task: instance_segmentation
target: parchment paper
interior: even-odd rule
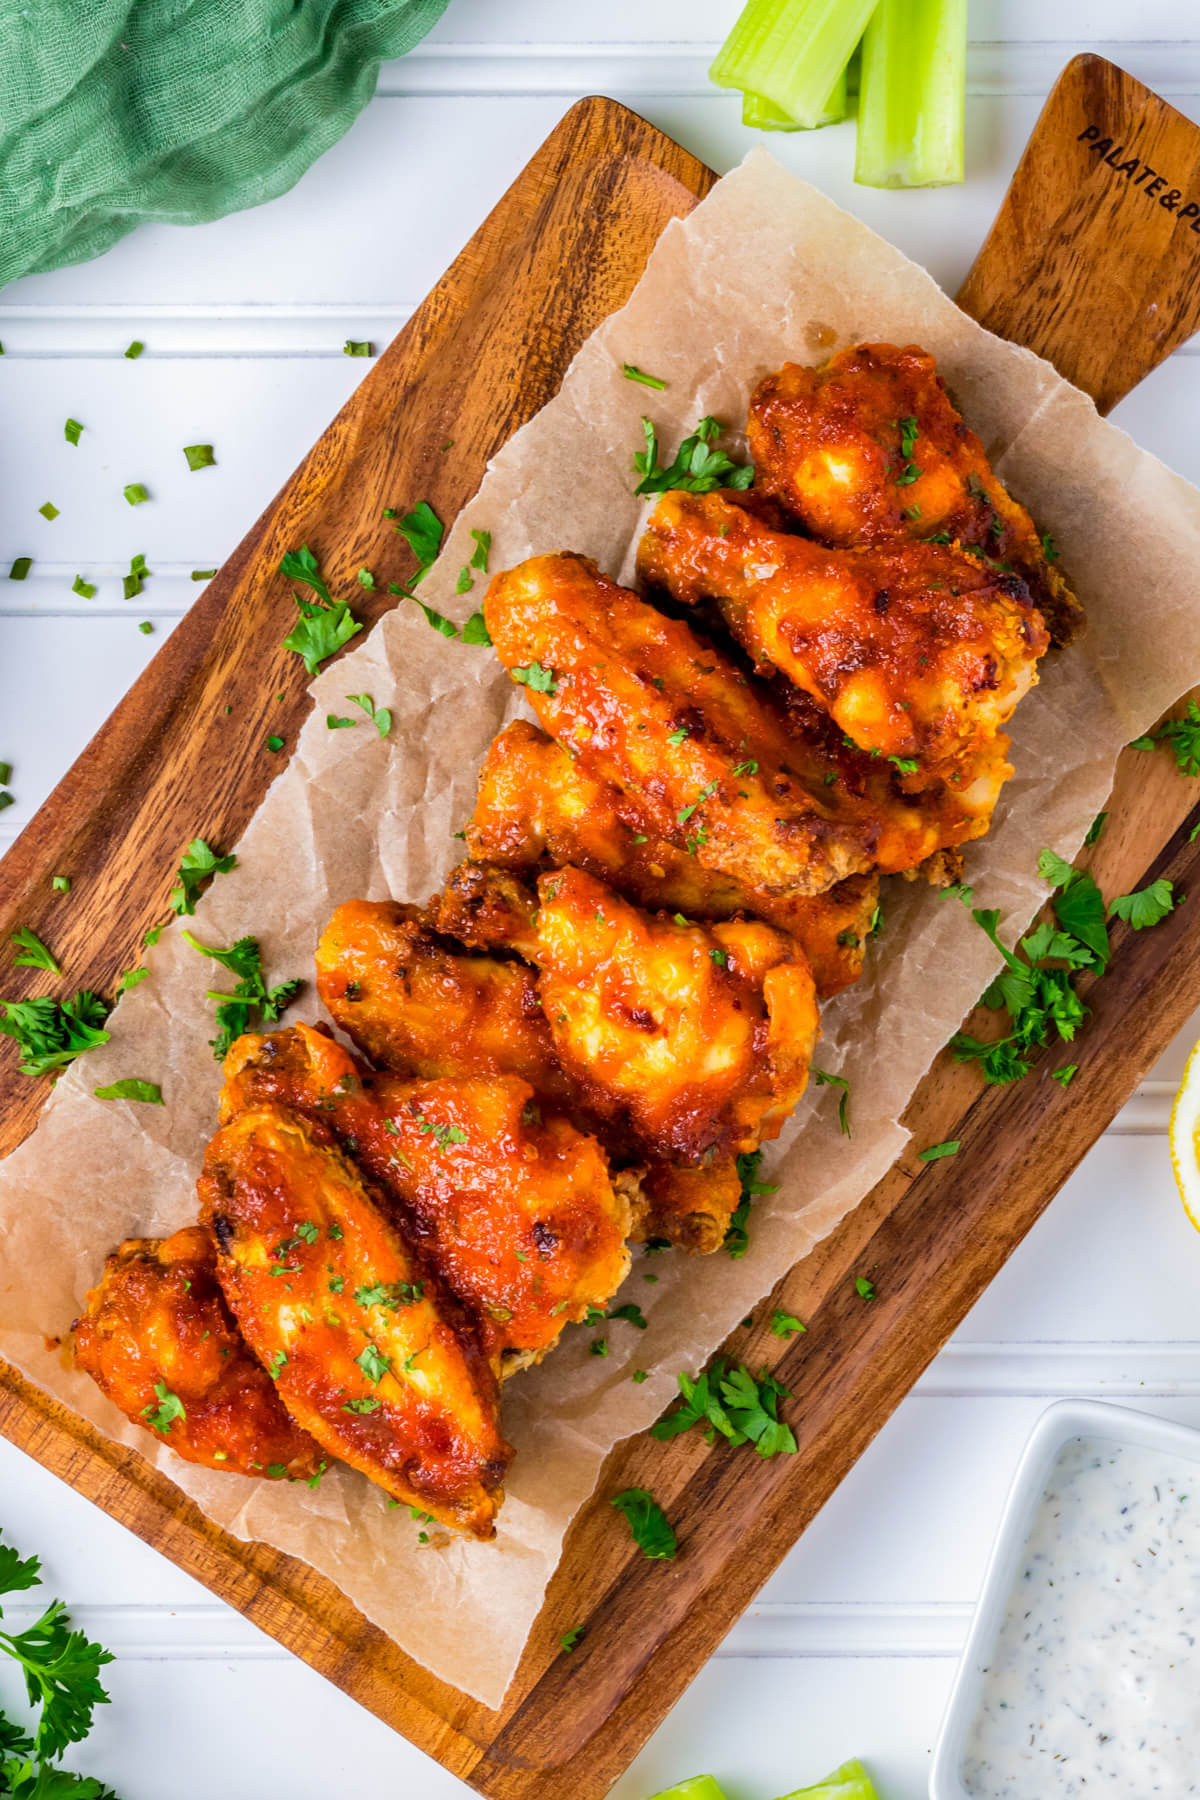
[[[429,603],[461,621],[482,597],[453,592],[475,526],[491,530],[493,571],[531,553],[572,547],[628,578],[645,504],[633,498],[630,462],[648,412],[669,451],[705,412],[740,424],[755,380],[786,359],[816,361],[849,342],[874,339],[927,345],[1002,475],[1056,539],[1091,620],[1086,640],[1045,663],[1041,683],[1015,717],[1013,763],[990,837],[968,849],[969,880],[1015,939],[1045,896],[1034,870],[1043,844],[1070,858],[1108,792],[1118,750],[1200,677],[1200,494],[1109,424],[1047,364],[976,327],[915,264],[757,150],[686,221],[668,226],[632,299],[583,346],[557,397],[500,452],[421,591]],[[887,896],[886,927],[859,985],[825,1009],[819,1063],[852,1083],[854,1138],[839,1136],[832,1090],[811,1090],[768,1162],[781,1190],[757,1205],[746,1259],[658,1257],[656,1287],[629,1278],[650,1329],[613,1322],[607,1361],[586,1353],[592,1334],[570,1327],[562,1349],[505,1388],[505,1429],[518,1450],[495,1544],[417,1543],[417,1526],[354,1473],[332,1470],[317,1493],[193,1468],[159,1448],[156,1463],[222,1527],[309,1560],[430,1670],[494,1707],[504,1696],[564,1537],[614,1441],[647,1425],[672,1396],[678,1369],[697,1370],[736,1321],[877,1181],[906,1141],[897,1119],[923,1072],[995,972],[996,955],[961,907],[897,881]],[[522,705],[491,652],[432,634],[416,608],[402,603],[349,657],[322,673],[298,747],[238,845],[239,868],[216,881],[191,922],[202,942],[226,945],[243,932],[259,936],[271,979],[312,974],[312,950],[331,909],[352,896],[426,899],[458,858],[480,761],[492,736]],[[214,969],[169,929],[148,958],[151,976],[122,1000],[111,1021],[112,1044],[79,1060],[58,1084],[37,1132],[0,1167],[0,1353],[111,1436],[152,1457],[155,1445],[42,1345],[75,1317],[108,1249],[126,1235],[170,1231],[195,1217],[194,1179],[215,1118],[218,1075],[208,1046]],[[324,716],[364,690],[394,710],[393,733],[327,729]],[[165,1107],[95,1101],[92,1088],[131,1075],[162,1082]],[[669,382],[658,394],[621,377],[627,360]],[[291,1016],[317,1017],[311,991]]]

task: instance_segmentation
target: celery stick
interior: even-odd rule
[[[650,1800],[726,1800],[723,1792],[713,1777],[708,1774],[687,1779],[651,1797]]]
[[[936,186],[963,181],[967,0],[880,0],[863,41],[855,178],[858,183],[878,187]]]
[[[802,129],[821,125],[827,102],[875,8],[876,0],[748,0],[743,12],[708,72],[717,86],[737,88],[771,102]]]
[[[846,1763],[819,1783],[784,1796],[781,1800],[879,1800],[879,1796],[863,1764],[858,1759]]]
[[[744,125],[764,130],[796,131],[806,129],[760,93],[743,92],[742,121]],[[847,74],[843,70],[825,104],[821,117],[816,121],[817,127],[838,122],[845,117],[847,105]]]

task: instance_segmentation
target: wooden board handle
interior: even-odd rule
[[[957,298],[960,306],[989,329],[1048,358],[1064,376],[1092,395],[1103,414],[1200,327],[1200,128],[1126,72],[1097,55],[1073,58],[1049,95],[993,227]]]

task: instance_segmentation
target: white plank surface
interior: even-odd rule
[[[218,564],[361,377],[365,365],[340,354],[347,336],[385,344],[573,99],[600,90],[625,100],[720,170],[750,145],[734,100],[707,88],[703,71],[737,9],[732,0],[607,0],[603,8],[542,0],[457,0],[414,56],[384,69],[379,95],[347,137],[292,192],[262,209],[192,231],[147,227],[93,264],[17,283],[0,293],[0,398],[9,449],[0,515],[0,566],[32,554],[36,569],[23,587],[0,579],[0,760],[12,761],[18,804],[0,816],[0,850],[26,821],[197,593],[189,570]],[[1180,1212],[1167,1157],[1164,1126],[1190,1029],[1100,1143],[616,1789],[613,1800],[635,1800],[687,1774],[711,1768],[739,1800],[768,1800],[856,1752],[870,1759],[888,1800],[920,1800],[939,1716],[1011,1470],[1032,1420],[1060,1393],[1096,1393],[1200,1423],[1199,1243]],[[50,1585],[120,1657],[108,1676],[114,1702],[75,1763],[105,1777],[125,1800],[250,1800],[270,1791],[305,1800],[362,1789],[444,1800],[467,1791],[161,1558],[0,1440],[0,1531],[44,1560]],[[976,252],[1054,74],[1081,47],[1106,51],[1200,119],[1200,39],[1193,0],[1130,7],[1107,0],[974,0],[969,68],[969,182],[961,189],[895,195],[854,188],[852,127],[772,141],[781,158],[922,261],[952,290]],[[1193,343],[1118,409],[1118,422],[1189,477],[1200,481],[1200,358]],[[138,551],[156,572],[139,600],[122,600],[119,575]],[[212,441],[218,467],[189,474],[180,447]],[[130,509],[120,489],[140,479],[153,503]],[[67,415],[86,425],[78,449],[62,439]],[[76,573],[99,585],[91,602],[70,593]],[[135,335],[148,345],[138,363],[120,354]],[[50,524],[35,509],[48,498],[62,509]]]

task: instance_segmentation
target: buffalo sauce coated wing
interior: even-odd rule
[[[528,900],[503,882],[502,872],[572,864],[599,878],[639,905],[703,919],[727,918],[737,912],[755,912],[795,936],[810,965],[821,999],[852,985],[862,970],[863,948],[878,899],[878,878],[870,874],[850,877],[819,895],[786,898],[764,895],[700,864],[696,857],[642,831],[619,790],[594,777],[535,725],[518,719],[493,741],[481,771],[476,809],[465,833],[470,856],[488,867],[485,879],[471,873],[470,863],[455,871],[437,908],[438,927],[475,948],[519,947],[513,913],[527,917]]]
[[[735,664],[692,632],[602,576],[590,560],[567,553],[532,558],[492,579],[484,605],[485,618],[499,658],[523,685],[541,723],[595,777],[618,787],[638,816],[642,830],[696,856],[701,866],[777,896],[812,894],[872,864],[871,820],[845,813],[818,784],[808,787],[793,764],[778,721]]]
[[[421,1256],[464,1308],[495,1371],[503,1377],[541,1356],[556,1342],[565,1324],[606,1305],[630,1267],[625,1242],[633,1227],[628,1197],[611,1178],[600,1146],[559,1117],[542,1117],[525,1082],[501,1077],[413,1080],[369,1072],[325,1033],[301,1024],[263,1036],[248,1034],[236,1040],[225,1063],[222,1121],[248,1108],[277,1103],[325,1125],[352,1154]]]
[[[353,901],[338,908],[322,936],[316,955],[318,993],[334,1020],[369,1057],[387,1068],[415,1076],[507,1074],[526,1080],[540,1099],[567,1101],[571,1098],[570,1086],[559,1069],[551,1036],[538,1002],[534,972],[517,962],[457,953],[440,939],[419,909],[391,902]]]
[[[741,1196],[741,1181],[734,1158],[719,1158],[696,1167],[653,1163],[640,1180],[646,1212],[636,1236],[649,1240],[658,1239],[697,1253],[710,1254],[720,1248]]]
[[[892,759],[910,792],[928,786],[959,768],[975,748],[991,740],[1036,679],[1036,664],[1050,640],[1023,581],[948,546],[901,540],[859,549],[838,549],[770,528],[726,495],[671,492],[661,498],[639,543],[638,566],[642,577],[685,604],[714,599],[730,631],[758,663],[771,665],[814,698],[860,749]]]
[[[738,919],[706,926],[641,912],[583,871],[567,868],[540,877],[537,915],[539,994],[560,1057],[595,1110],[627,1124],[649,1155],[682,1163],[745,1152],[778,1132],[806,1086],[818,1024],[813,978],[792,940],[764,923]]]
[[[790,364],[760,381],[749,406],[748,440],[758,485],[781,502],[817,537],[832,545],[877,544],[895,540],[940,538],[971,548],[1022,576],[1056,643],[1069,642],[1082,625],[1082,611],[1031,518],[993,473],[979,438],[966,425],[949,398],[932,356],[918,347],[868,344],[845,349],[819,369]]]
[[[322,1129],[277,1105],[239,1112],[210,1142],[199,1184],[203,1223],[216,1239],[221,1287],[244,1335],[292,1416],[327,1452],[356,1468],[393,1497],[479,1537],[491,1537],[511,1451],[499,1432],[496,1378],[472,1340],[445,1317],[439,1296],[349,1159]]]
[[[156,1435],[184,1460],[239,1474],[312,1478],[325,1466],[320,1445],[289,1417],[269,1376],[251,1354],[226,1306],[217,1280],[215,1251],[206,1231],[192,1226],[164,1240],[132,1238],[107,1257],[101,1283],[88,1293],[86,1313],[72,1327],[75,1362],[131,1421]]]

